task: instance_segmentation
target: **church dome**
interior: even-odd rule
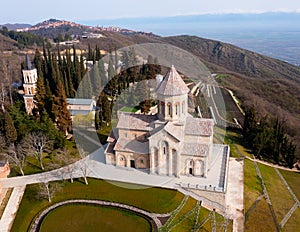
[[[189,89],[184,82],[181,77],[176,70],[174,66],[171,67],[171,68],[159,85],[156,90],[156,93],[161,95],[168,96],[175,96],[184,95],[188,93],[189,91]]]

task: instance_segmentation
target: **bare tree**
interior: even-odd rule
[[[65,148],[63,148],[62,153],[59,157],[60,161],[61,161],[63,166],[64,166],[64,170],[67,175],[68,173],[71,183],[73,183],[73,174],[76,168],[77,168],[75,164],[74,166],[74,163],[79,160],[74,157],[72,157],[69,150]]]
[[[78,147],[78,151],[81,159],[80,164],[80,168],[82,172],[84,180],[86,185],[88,185],[87,176],[88,169],[87,160],[88,153],[85,151],[84,150],[82,147]]]
[[[49,182],[45,182],[40,184],[38,193],[37,194],[37,198],[40,199],[45,199],[45,198],[50,202],[51,202],[54,195],[61,189],[61,185],[55,182],[50,184]]]
[[[23,176],[25,175],[24,172],[23,168],[24,168],[26,161],[26,156],[27,152],[26,149],[23,148],[22,144],[18,144],[17,147],[11,147],[8,149],[8,153],[6,156],[9,161],[19,168],[20,171]]]
[[[28,154],[29,155],[30,155],[37,159],[39,163],[42,170],[45,170],[43,162],[44,155],[42,154],[45,152],[49,149],[51,148],[52,142],[47,135],[42,132],[32,132],[34,133],[30,133],[25,139],[25,143],[24,141]]]
[[[73,183],[73,174],[76,168],[76,167],[74,164],[74,163],[79,160],[77,159],[70,154],[70,150],[63,148],[56,156],[56,160],[59,162],[53,162],[49,164],[51,170],[52,169],[56,169],[58,175],[62,177],[63,180],[70,178],[71,183]]]

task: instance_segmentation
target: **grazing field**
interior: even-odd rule
[[[112,208],[102,207],[90,205],[80,205],[73,204],[59,207],[48,214],[44,219],[41,226],[40,232],[52,232],[61,231],[61,228],[65,232],[99,231],[99,227],[103,231],[118,232],[129,231],[144,232],[151,231],[151,227],[149,222],[147,220],[132,213]]]
[[[32,221],[36,216],[40,212],[44,209],[55,203],[71,199],[88,199],[103,200],[122,203],[130,205],[155,213],[167,213],[173,211],[183,199],[183,195],[176,191],[157,188],[135,189],[128,189],[115,186],[102,180],[93,179],[89,179],[89,185],[85,185],[83,180],[77,180],[72,184],[68,182],[60,182],[63,186],[60,192],[58,192],[52,200],[51,204],[46,200],[37,200],[38,185],[33,185],[27,186],[26,190],[18,211],[11,231],[27,231]]]

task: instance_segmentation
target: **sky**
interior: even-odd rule
[[[280,11],[287,12],[300,12],[300,1],[294,0],[204,0],[152,0],[148,1],[138,0],[119,0],[117,1],[111,0],[106,1],[98,0],[13,0],[2,0],[0,4],[1,11],[0,18],[0,24],[9,23],[27,23],[34,24],[50,18],[63,19],[76,22],[86,20],[109,19],[139,17],[159,17],[183,15],[191,15],[213,13],[251,13],[274,12]]]

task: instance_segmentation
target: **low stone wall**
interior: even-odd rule
[[[36,218],[31,226],[30,232],[38,232],[40,228],[42,222],[46,215],[53,210],[61,206],[69,204],[89,204],[98,205],[106,207],[111,207],[118,208],[122,210],[126,210],[145,218],[150,222],[152,229],[153,232],[157,232],[158,230],[162,225],[161,221],[157,218],[161,218],[170,216],[170,214],[153,214],[141,209],[131,206],[119,203],[105,201],[95,200],[70,200],[62,202],[53,205],[49,207],[40,213],[38,217]]]

